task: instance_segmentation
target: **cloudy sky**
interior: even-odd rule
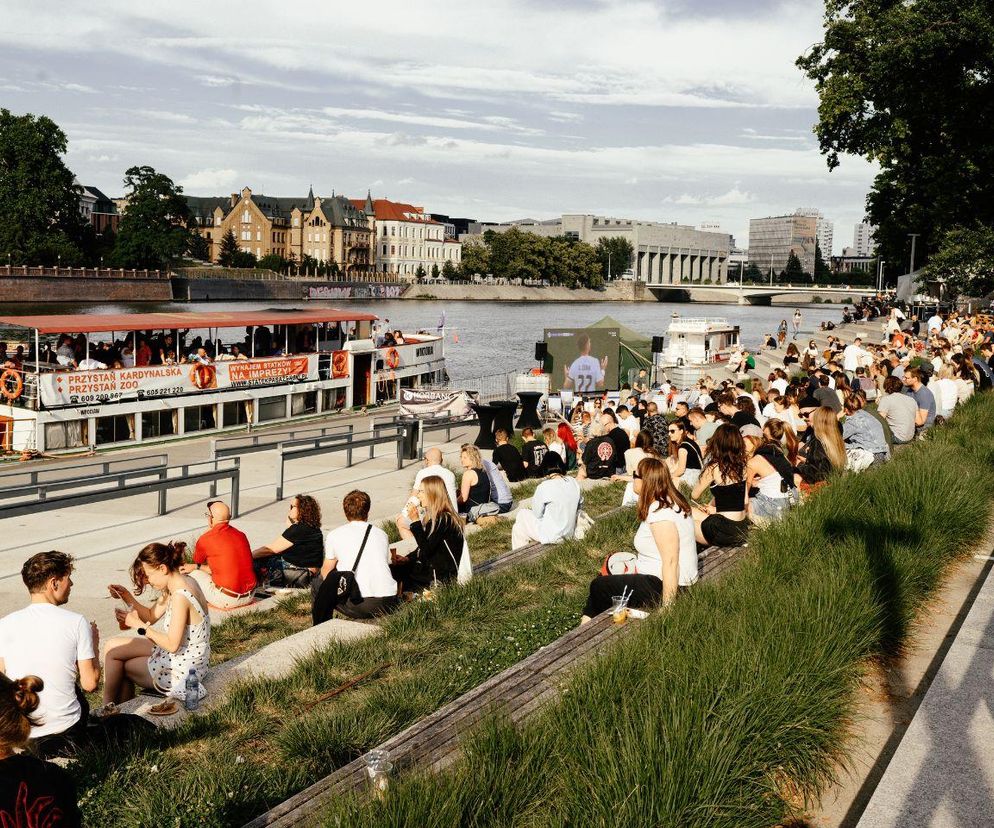
[[[70,137],[69,163],[82,182],[119,196],[123,171],[132,164],[152,164],[196,195],[228,194],[246,185],[271,195],[303,194],[312,183],[317,194],[373,195],[420,204],[430,211],[493,220],[587,212],[689,224],[715,221],[745,245],[749,218],[816,206],[835,223],[835,252],[852,243],[852,225],[860,220],[873,169],[861,159],[845,159],[841,168],[829,174],[812,133],[818,98],[792,62],[820,36],[821,3],[758,0],[502,0],[456,3],[391,2],[294,4],[286,14],[273,3],[120,2],[41,4],[0,0],[0,107],[49,115]]]

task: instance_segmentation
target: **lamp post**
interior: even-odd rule
[[[911,245],[910,260],[909,273],[914,273],[914,267],[916,244],[916,239],[922,234],[914,233],[909,233],[908,235],[911,239]]]

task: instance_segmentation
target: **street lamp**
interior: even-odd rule
[[[908,235],[911,239],[910,265],[909,269],[909,273],[914,273],[914,265],[916,244],[916,240],[920,234],[916,233],[909,233]]]

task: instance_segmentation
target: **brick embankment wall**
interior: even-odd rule
[[[0,304],[20,303],[71,302],[106,302],[110,301],[151,302],[169,301],[173,298],[169,279],[118,279],[103,277],[48,277],[42,276],[16,277],[0,276]]]

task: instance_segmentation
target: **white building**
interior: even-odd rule
[[[875,245],[874,236],[876,227],[866,222],[854,225],[853,246],[856,255],[862,257],[872,257],[875,253]]]
[[[460,265],[462,245],[458,240],[446,237],[445,225],[435,220],[420,207],[383,199],[372,199],[375,273],[393,275],[412,282],[420,265],[430,279],[434,265],[441,271],[446,261],[451,261],[456,268]],[[369,200],[352,200],[359,209],[368,209]]]
[[[817,243],[821,251],[823,259],[827,263],[831,258],[833,253],[834,235],[834,223],[826,219],[821,212],[821,211],[815,208],[799,208],[795,211],[795,215],[814,217],[817,219],[816,232]]]

